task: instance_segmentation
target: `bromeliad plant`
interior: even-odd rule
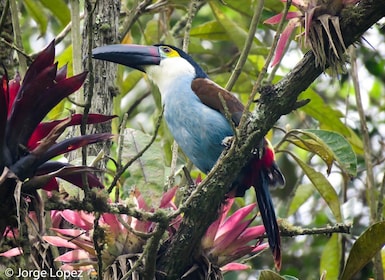
[[[133,263],[139,259],[147,240],[156,226],[154,222],[146,221],[141,221],[131,216],[120,214],[103,213],[98,220],[99,227],[103,231],[97,231],[98,239],[103,244],[101,252],[101,257],[103,261],[104,279],[109,279],[107,275],[111,275],[111,279],[120,279],[128,270],[134,266]],[[61,270],[83,270],[91,273],[96,270],[98,266],[97,251],[95,247],[95,231],[94,224],[96,217],[94,214],[81,211],[65,210],[58,213],[66,223],[71,225],[71,228],[63,228],[55,227],[51,229],[57,236],[43,236],[43,239],[51,245],[68,249],[66,251],[54,260],[62,263]],[[138,190],[132,191],[132,200],[134,207],[141,211],[154,213],[158,209],[165,209],[176,210],[177,208],[173,201],[177,190],[176,186],[163,194],[162,198],[159,205],[156,209],[149,207]],[[177,216],[169,225],[168,235],[171,235],[178,227],[181,220],[181,216]],[[133,280],[138,274],[138,272],[133,272]],[[56,223],[58,227],[61,224]]]
[[[185,276],[201,274],[205,275],[204,279],[215,279],[224,271],[249,269],[247,265],[235,261],[249,254],[256,254],[268,248],[268,244],[262,242],[265,231],[264,225],[250,226],[255,217],[247,218],[256,207],[255,203],[239,209],[230,215],[228,215],[235,199],[231,198],[225,202],[219,217],[208,229],[202,240],[200,261],[186,272]],[[103,234],[103,244],[101,252],[101,257],[103,261],[103,270],[104,279],[119,279],[129,271],[131,271],[131,279],[139,279],[142,266],[141,260],[147,240],[151,237],[155,226],[155,222],[141,221],[126,215],[116,215],[107,213],[101,215],[98,222]],[[95,234],[94,227],[95,215],[81,211],[64,210],[59,213],[66,222],[72,225],[71,228],[51,228],[57,236],[43,236],[43,239],[51,245],[67,249],[67,251],[59,256],[54,260],[61,262],[63,270],[83,270],[90,274],[97,269],[98,260],[94,240]],[[165,209],[176,210],[177,208],[173,202],[177,190],[176,186],[163,194],[158,209]],[[147,205],[139,191],[135,190],[133,194],[133,200],[136,208],[141,211],[154,213],[155,210]],[[178,228],[183,216],[177,216],[169,225],[167,233],[164,237],[165,245]]]
[[[330,65],[337,70],[338,66],[344,61],[343,57],[346,49],[340,27],[339,15],[343,9],[358,2],[358,0],[291,0],[292,5],[296,7],[299,11],[289,11],[285,18],[288,22],[280,37],[272,64],[273,67],[280,61],[284,53],[286,46],[290,39],[291,35],[297,27],[305,31],[298,36],[303,37],[302,41],[305,47],[309,47],[315,54],[317,65],[325,69]],[[281,13],[266,20],[265,23],[270,24],[278,24],[285,14]],[[282,2],[289,2],[286,0],[282,0]]]
[[[57,143],[57,140],[68,126],[82,124],[82,115],[74,115],[64,119],[51,122],[42,122],[47,113],[61,101],[81,87],[88,73],[82,73],[72,77],[66,78],[67,70],[65,66],[57,70],[58,63],[54,63],[55,53],[55,46],[53,41],[48,47],[41,52],[28,69],[22,83],[20,84],[21,77],[17,75],[15,79],[8,82],[8,77],[4,75],[0,89],[0,210],[2,214],[0,220],[0,240],[2,239],[4,231],[8,226],[17,228],[22,215],[21,207],[26,210],[28,206],[28,202],[38,197],[37,189],[53,190],[58,188],[56,177],[64,179],[82,188],[82,174],[86,175],[90,187],[102,187],[96,176],[91,173],[94,169],[84,166],[74,166],[67,163],[50,160],[55,157],[86,145],[106,140],[111,138],[111,134],[107,133],[81,136],[70,138]],[[98,123],[110,120],[113,117],[94,114],[89,116],[87,123]]]

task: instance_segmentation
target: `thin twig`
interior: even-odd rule
[[[288,0],[285,7],[282,18],[279,24],[275,35],[273,41],[271,48],[267,57],[265,61],[265,63],[258,76],[256,82],[255,82],[251,93],[249,97],[247,105],[245,107],[245,112],[249,111],[252,103],[254,102],[255,98],[256,95],[261,86],[263,78],[264,78],[267,72],[268,67],[274,55],[283,26],[289,8],[291,4],[291,0]],[[247,114],[243,114],[240,122],[239,127],[241,128],[245,125],[247,118]]]
[[[2,32],[2,30],[4,26],[5,22],[6,19],[9,14],[9,8],[10,4],[9,1],[11,0],[6,0],[5,3],[0,20],[0,35]]]
[[[363,137],[364,151],[364,155],[366,170],[366,185],[368,201],[369,201],[370,217],[371,223],[374,223],[378,221],[376,218],[380,216],[376,211],[379,206],[376,202],[376,191],[374,173],[373,169],[372,150],[372,145],[370,139],[369,131],[367,126],[366,117],[362,102],[358,76],[357,63],[357,59],[356,52],[354,47],[350,47],[351,69],[351,74],[353,82],[356,100],[357,108],[360,120],[361,132]],[[375,278],[379,280],[384,280],[381,251],[380,251],[375,254],[374,259],[374,268],[376,277]]]
[[[161,240],[167,228],[168,223],[168,220],[158,223],[157,226],[156,225],[153,236],[148,240],[144,249],[143,253],[145,260],[145,264],[143,274],[143,279],[155,279],[156,265],[156,261],[158,257],[158,252],[161,242]]]
[[[148,5],[149,6],[152,2],[152,0],[145,0],[140,3],[132,10],[131,11],[123,24],[122,32],[123,33],[119,34],[119,38],[124,38],[129,31],[130,31],[133,24],[134,24],[141,14],[145,12]]]
[[[363,137],[364,151],[364,156],[366,168],[367,175],[366,179],[367,183],[367,192],[370,210],[371,223],[376,222],[375,191],[375,184],[372,161],[372,146],[370,140],[369,132],[366,121],[366,117],[362,102],[358,76],[356,57],[355,48],[350,48],[351,66],[351,74],[353,82],[356,100],[358,114],[360,119],[361,131]]]
[[[19,13],[18,4],[17,6],[16,0],[10,0],[10,7],[12,20],[13,30],[14,34],[15,44],[19,50],[23,51],[23,47],[22,40],[20,25],[19,20],[19,16],[18,18]],[[18,53],[19,67],[19,71],[22,77],[24,77],[27,70],[27,64],[26,57],[20,52],[16,52]]]
[[[104,239],[103,236],[104,232],[102,228],[99,225],[100,214],[99,212],[95,212],[95,216],[93,228],[94,231],[93,236],[93,242],[97,257],[98,273],[97,278],[98,280],[102,280],[103,278],[103,264],[102,253],[103,245],[99,245],[99,241]]]
[[[290,225],[285,223],[281,223],[280,230],[280,235],[282,236],[291,237],[305,235],[318,235],[325,234],[329,235],[333,233],[341,233],[350,234],[351,229],[352,225],[350,224],[336,224],[332,226],[330,226],[319,228],[303,228]]]
[[[255,8],[247,37],[243,48],[241,54],[235,67],[225,87],[227,90],[231,91],[231,90],[235,84],[241,73],[243,67],[247,60],[251,47],[253,43],[258,24],[263,10],[264,2],[265,1],[261,0],[256,3]]]

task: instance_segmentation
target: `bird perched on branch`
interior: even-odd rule
[[[241,102],[231,93],[210,80],[202,68],[187,54],[178,48],[168,45],[143,46],[139,45],[110,45],[97,48],[93,50],[93,58],[117,63],[134,68],[146,73],[159,89],[164,107],[164,116],[170,131],[182,150],[195,166],[205,173],[209,172],[215,164],[225,147],[223,141],[234,134],[230,120],[237,126],[245,109]],[[257,200],[263,222],[267,233],[269,245],[272,251],[277,269],[281,266],[280,236],[274,209],[269,190],[269,185],[284,184],[284,178],[275,162],[275,157],[273,149],[268,140],[264,139],[261,145],[263,151],[254,153],[253,157],[241,171],[233,185],[233,189],[237,196],[243,196],[245,191],[252,186],[255,188]],[[226,110],[230,113],[232,119],[226,117]]]

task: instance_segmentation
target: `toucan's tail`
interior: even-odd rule
[[[254,182],[254,186],[256,193],[256,197],[262,220],[265,227],[269,245],[272,251],[276,268],[280,271],[281,265],[281,248],[280,235],[276,217],[274,208],[270,194],[269,190],[269,186],[271,185],[272,174],[272,170],[268,170],[264,168],[259,170],[259,176],[256,177],[256,182]],[[273,172],[280,172],[278,168]]]
[[[236,181],[233,184],[233,191],[228,195],[233,196],[244,196],[246,190],[252,186],[255,188],[257,201],[261,215],[262,220],[267,234],[269,245],[272,251],[276,268],[279,270],[281,266],[281,252],[280,235],[273,205],[269,190],[269,186],[281,185],[285,185],[285,179],[275,162],[275,156],[273,148],[268,140],[264,139],[262,143],[263,145],[262,156],[257,152],[254,153],[255,155],[242,170]]]

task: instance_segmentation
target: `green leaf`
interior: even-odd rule
[[[260,272],[260,275],[259,280],[285,280],[285,278],[284,278],[278,274],[270,270],[264,270]]]
[[[357,157],[348,141],[344,137],[337,133],[331,131],[319,130],[307,130],[316,135],[332,150],[334,158],[339,164],[342,169],[348,174],[352,176],[356,176],[357,172]]]
[[[292,215],[293,214],[298,210],[301,205],[307,201],[309,197],[311,197],[314,192],[314,187],[310,184],[305,184],[303,185],[299,185],[295,192],[295,194],[290,204],[288,212],[288,216]]]
[[[155,141],[145,153],[128,168],[129,175],[124,183],[128,187],[136,186],[150,205],[158,205],[161,197],[165,181],[164,162],[162,155],[162,149],[159,142]],[[126,129],[123,134],[124,140],[122,158],[126,161],[128,161],[138,154],[151,140],[152,136],[144,133],[138,130],[130,129]],[[125,191],[129,190],[125,187]]]
[[[338,223],[342,222],[342,217],[340,204],[337,193],[333,187],[323,174],[315,170],[295,155],[292,153],[287,151],[296,161],[302,169],[313,184],[317,190],[323,198],[331,210],[336,219]]]
[[[291,130],[287,135],[287,140],[292,143],[303,149],[314,153],[321,157],[327,165],[329,174],[334,161],[336,161],[343,172],[351,176],[356,176],[357,172],[357,158],[349,142],[342,136],[338,133],[324,130]]]
[[[245,42],[248,35],[247,31],[245,30],[235,22],[228,18],[225,13],[222,12],[217,2],[215,1],[210,1],[209,3],[212,10],[217,20],[222,26],[233,43],[236,44],[239,50],[242,50]],[[263,52],[267,49],[264,47],[258,47],[257,44],[260,45],[262,44],[255,38],[251,48],[250,54],[261,54],[262,50]]]
[[[40,1],[46,8],[52,12],[52,13],[64,27],[65,26],[70,22],[71,18],[70,10],[64,0],[54,0],[56,1],[48,0],[40,0]]]
[[[217,21],[211,21],[202,24],[191,29],[190,36],[193,37],[210,40],[229,40],[229,37],[227,33],[221,24]]]
[[[339,133],[345,137],[349,142],[352,146],[355,152],[359,154],[363,154],[363,144],[361,138],[357,136],[357,134],[343,123],[341,120],[344,116],[340,111],[334,109],[330,106],[324,102],[324,101],[315,91],[308,87],[299,97],[299,99],[310,99],[311,101],[306,106],[300,107],[302,111],[319,121],[320,127],[325,130],[330,130]]]
[[[349,280],[353,278],[353,276],[363,268],[385,244],[385,222],[383,221],[372,225],[363,233],[360,236],[353,245],[347,260],[344,270],[340,279],[343,280]]]
[[[253,14],[253,8],[252,10],[253,4],[252,6],[251,0],[239,0],[237,1],[230,1],[226,2],[226,7],[228,7],[236,11],[244,16],[247,16],[251,18]],[[255,2],[254,5],[256,4]]]
[[[326,163],[328,168],[327,172],[330,173],[331,168],[334,161],[333,153],[331,149],[318,137],[313,133],[306,130],[290,130],[287,135],[286,140],[305,150],[316,154]]]
[[[321,257],[320,268],[320,272],[321,276],[324,272],[326,272],[324,280],[329,280],[338,279],[340,266],[341,253],[342,249],[338,234],[332,234],[331,238],[328,241],[324,247]]]
[[[39,1],[25,0],[23,2],[29,14],[37,24],[39,28],[41,35],[46,33],[48,22],[47,16],[44,14],[42,5]]]

